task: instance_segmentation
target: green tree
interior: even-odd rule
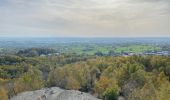
[[[117,99],[119,95],[119,88],[117,84],[114,84],[113,86],[106,89],[103,94],[104,98],[104,100],[117,100]]]
[[[27,72],[14,82],[14,91],[17,93],[25,91],[34,90],[36,90],[42,88],[44,85],[44,81],[42,80],[42,76],[40,71],[36,69],[29,69],[29,71]]]

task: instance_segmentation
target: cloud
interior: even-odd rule
[[[169,0],[131,0],[131,2],[162,2],[169,3]]]
[[[11,36],[15,35],[22,36],[26,35],[31,36],[38,36],[40,35],[45,36],[49,35],[54,36],[87,36],[92,37],[90,36],[100,37],[105,36],[103,37],[118,36],[170,36],[170,31],[168,27],[170,24],[170,0],[106,0],[47,0],[1,0],[0,3],[0,35],[11,35]]]

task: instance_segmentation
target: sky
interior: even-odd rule
[[[0,37],[8,36],[9,37],[69,37],[170,37],[170,0],[0,0]]]

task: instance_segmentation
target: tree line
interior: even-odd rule
[[[12,55],[4,56],[0,57],[0,100],[6,100],[11,97],[25,91],[30,91],[40,89],[44,87],[51,87],[56,86],[61,88],[70,90],[71,89],[77,90],[90,93],[104,100],[117,100],[120,96],[128,100],[166,100],[170,97],[169,93],[170,89],[170,58],[161,56],[138,56],[122,57],[100,56],[75,55],[74,55],[62,55],[46,57],[48,56],[43,57],[37,56],[30,57],[17,55]]]

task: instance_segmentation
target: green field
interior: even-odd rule
[[[97,52],[102,52],[103,54],[107,54],[111,51],[114,51],[116,53],[126,52],[141,53],[147,51],[152,51],[161,50],[161,48],[156,46],[148,45],[132,45],[122,46],[118,46],[102,45],[96,45],[94,44],[89,46],[77,45],[72,47],[68,47],[68,51],[65,51],[70,53],[85,54],[92,55],[96,53]]]
[[[1,52],[3,48],[0,48],[0,52]]]
[[[139,53],[147,51],[151,51],[160,50],[162,49],[159,47],[148,45],[129,45],[131,46],[123,47],[117,47],[115,50],[115,52],[119,53],[124,52],[130,52]]]

